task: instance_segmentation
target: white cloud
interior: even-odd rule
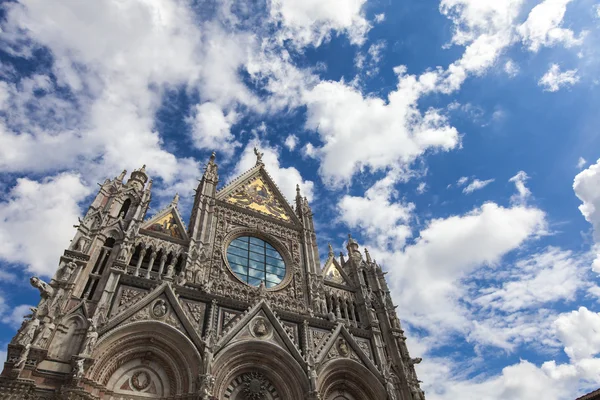
[[[294,0],[276,0],[271,3],[271,15],[274,20],[281,22],[284,28],[281,39],[292,39],[294,43],[300,46],[312,45],[317,46],[329,39],[332,32],[347,34],[352,44],[363,44],[365,37],[371,26],[365,18],[363,8],[367,0],[310,0],[306,1]]]
[[[313,194],[314,182],[303,179],[299,171],[293,167],[285,167],[281,166],[279,158],[280,154],[277,148],[271,147],[265,143],[261,143],[256,140],[251,140],[244,149],[231,175],[232,178],[236,177],[248,170],[252,168],[256,165],[256,157],[253,150],[255,146],[264,154],[262,158],[266,169],[290,204],[292,204],[296,196],[296,185],[299,184],[301,189],[302,195],[307,197],[310,202],[313,198]]]
[[[291,134],[286,137],[284,144],[290,151],[293,151],[296,147],[298,143],[298,138],[296,135],[292,134]]]
[[[518,31],[522,38],[524,44],[528,45],[530,51],[537,52],[543,46],[552,46],[556,44],[562,44],[566,47],[570,47],[580,45],[586,33],[582,33],[578,39],[572,30],[560,27],[563,21],[567,6],[573,0],[544,0],[532,9],[527,19],[522,25],[518,27]]]
[[[463,193],[468,194],[469,194],[477,190],[479,190],[485,187],[491,183],[496,179],[492,179],[484,180],[483,181],[476,178],[463,189]]]
[[[342,197],[338,204],[338,210],[339,218],[351,228],[360,228],[365,230],[366,237],[380,248],[387,249],[388,247],[397,248],[402,247],[407,239],[411,234],[411,230],[408,224],[415,206],[411,203],[405,204],[393,201],[397,194],[392,187],[396,179],[388,175],[387,177],[379,181],[366,192],[364,197],[346,195]]]
[[[207,102],[195,106],[191,116],[185,120],[190,125],[195,146],[200,149],[219,150],[228,156],[232,155],[236,147],[241,145],[235,138],[231,131],[231,127],[236,122],[237,114],[232,111],[225,115],[223,111],[217,104],[211,102]]]
[[[582,169],[587,163],[587,162],[583,157],[579,157],[577,164],[577,168],[580,169]]]
[[[381,14],[376,14],[374,19],[376,23],[380,23],[384,21],[385,19],[385,14],[383,13],[379,13]]]
[[[578,360],[591,357],[600,353],[600,313],[593,312],[584,307],[581,307],[577,310],[561,315],[555,322],[559,336],[565,345],[565,351],[572,360]]]
[[[527,200],[531,195],[531,191],[525,186],[525,182],[529,179],[528,175],[523,171],[519,171],[516,175],[510,178],[508,181],[514,183],[517,190],[517,193],[511,196],[511,203],[520,204],[525,204]]]
[[[586,283],[584,277],[586,269],[585,258],[573,256],[571,252],[550,247],[545,250],[518,261],[512,268],[505,267],[499,278],[503,282],[497,287],[490,287],[482,290],[482,295],[476,298],[475,302],[485,308],[491,308],[511,313],[526,308],[536,308],[546,303],[550,303],[559,300],[573,300],[579,291]]]
[[[574,178],[573,189],[577,197],[584,203],[578,207],[580,211],[588,222],[592,225],[594,232],[594,237],[595,243],[594,250],[597,254],[592,266],[595,272],[600,272],[600,159],[597,163],[590,166],[586,169],[582,171]]]
[[[519,72],[519,68],[517,64],[512,60],[508,60],[504,65],[504,70],[506,74],[510,77],[515,77]]]
[[[457,130],[449,125],[445,117],[433,108],[423,113],[419,111],[416,104],[421,93],[426,85],[411,75],[404,75],[405,67],[399,67],[395,70],[399,75],[397,89],[388,96],[387,102],[377,97],[365,96],[356,89],[340,82],[322,82],[306,93],[307,115],[306,128],[317,131],[324,145],[315,150],[321,159],[320,174],[329,182],[335,184],[347,184],[355,173],[366,167],[376,170],[386,170],[389,165],[398,164],[405,166],[410,164],[427,150],[451,150],[459,144],[459,136]]]
[[[34,181],[27,178],[18,179],[16,185],[9,192],[7,198],[0,202],[0,258],[10,263],[22,263],[27,265],[28,271],[50,277],[58,265],[58,261],[63,249],[67,247],[74,234],[73,222],[80,216],[80,209],[78,203],[90,194],[90,190],[81,182],[78,175],[66,173],[39,181]]]
[[[468,177],[464,176],[460,178],[459,178],[456,184],[458,185],[456,186],[463,186],[469,179]]]
[[[427,188],[427,184],[424,182],[420,182],[416,190],[418,194],[422,194],[426,192]]]
[[[553,92],[557,91],[563,87],[571,86],[577,83],[580,79],[577,73],[577,69],[569,70],[561,72],[559,64],[551,64],[549,69],[539,81],[538,84],[539,86],[543,86],[545,91]]]

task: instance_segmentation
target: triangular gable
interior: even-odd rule
[[[156,320],[165,322],[181,330],[190,337],[192,341],[199,349],[203,349],[203,343],[195,328],[196,324],[190,320],[180,303],[177,296],[168,282],[165,282],[134,305],[123,312],[110,319],[98,332],[102,335],[133,317],[139,316],[139,318],[149,319],[148,310],[152,305],[152,307],[164,300],[166,306],[165,310],[167,310],[164,316],[155,317]],[[168,312],[169,309],[173,311],[172,313]]]
[[[63,319],[66,320],[69,316],[78,313],[76,312],[80,312],[84,319],[87,320],[89,319],[89,314],[86,306],[86,302],[85,300],[81,300],[81,301],[71,308],[71,309],[67,310],[63,316]]]
[[[263,166],[263,164],[259,164],[240,176],[216,194],[217,199],[244,208],[275,218],[282,221],[300,224],[298,218],[289,204]]]
[[[182,240],[188,240],[188,236],[182,219],[176,206],[171,204],[156,214],[142,225],[141,229],[159,234],[160,236]]]
[[[368,357],[352,335],[348,331],[343,324],[340,323],[334,330],[326,342],[321,348],[316,358],[316,362],[318,365],[322,365],[336,354],[340,357],[352,359],[357,362],[361,363],[380,379],[383,380],[383,377],[372,360]],[[342,341],[346,347],[344,355],[343,347],[339,345]]]
[[[326,262],[323,268],[322,273],[324,280],[330,282],[347,286],[352,287],[351,280],[343,269],[339,264],[335,258],[330,256]]]
[[[252,331],[252,336],[275,343],[288,351],[299,363],[304,368],[305,362],[299,349],[287,333],[284,327],[264,300],[260,300],[256,305],[246,312],[244,316],[239,321],[229,328],[223,336],[218,341],[215,347],[215,355],[229,344],[246,333]],[[265,337],[261,337],[261,330],[264,323],[265,333]],[[256,327],[259,323],[261,327]]]

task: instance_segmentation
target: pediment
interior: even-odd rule
[[[350,359],[363,365],[377,376],[382,378],[381,374],[372,359],[372,355],[369,341],[365,339],[359,339],[350,334],[344,325],[339,324],[320,347],[316,356],[316,365],[324,365],[327,361],[341,358]]]
[[[217,193],[217,199],[225,202],[243,208],[286,222],[299,224],[300,222],[293,210],[261,163],[236,179]]]
[[[205,307],[199,303],[182,300],[183,304],[189,310],[185,310],[182,305],[170,284],[165,282],[149,293],[140,298],[132,305],[123,309],[123,311],[108,320],[106,324],[98,330],[101,335],[120,325],[126,324],[137,321],[148,320],[152,320],[165,323],[179,330],[188,336],[199,349],[203,348],[203,342],[198,334],[200,325],[204,315]]]
[[[322,271],[323,279],[326,281],[330,282],[351,287],[353,286],[350,279],[346,273],[334,257],[329,257],[324,266]]]
[[[156,234],[161,237],[188,241],[188,236],[182,219],[176,206],[171,204],[156,214],[147,221],[142,224],[141,229]]]
[[[236,318],[217,342],[215,348],[215,355],[227,347],[231,344],[244,340],[257,340],[270,342],[282,348],[288,352],[304,367],[305,362],[293,335],[287,331],[285,326],[281,322],[275,315],[267,303],[262,300],[249,310],[240,318]]]

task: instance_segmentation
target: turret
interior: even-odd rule
[[[189,226],[189,235],[192,241],[191,246],[196,245],[200,247],[209,242],[210,236],[212,219],[214,209],[216,190],[218,182],[218,167],[215,161],[217,155],[213,152],[210,157],[196,191]]]

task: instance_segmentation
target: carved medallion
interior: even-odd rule
[[[151,379],[149,375],[146,371],[138,371],[133,374],[133,375],[131,379],[131,383],[132,387],[139,391],[141,391],[145,389],[150,385],[151,381]]]
[[[350,353],[350,351],[346,342],[343,338],[340,338],[337,343],[337,347],[339,354],[345,357],[347,357]]]
[[[166,300],[160,299],[156,301],[152,307],[152,313],[153,317],[157,318],[161,318],[165,316],[167,313],[167,305],[165,301]]]
[[[255,319],[251,328],[251,330],[254,336],[258,338],[265,338],[271,333],[271,329],[269,325],[267,323],[264,318],[259,317]]]

